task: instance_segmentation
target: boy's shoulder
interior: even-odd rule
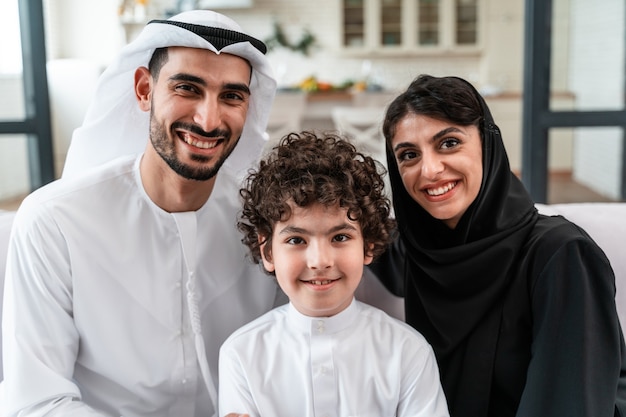
[[[284,305],[276,307],[255,319],[242,326],[233,332],[222,345],[225,346],[248,341],[257,337],[257,335],[269,332],[272,328],[276,327],[278,322],[286,319],[288,311],[288,304],[284,304]]]
[[[416,339],[424,343],[428,343],[421,333],[406,323],[396,318],[391,316],[381,309],[357,300],[356,302],[360,310],[360,315],[366,319],[367,317],[368,325],[378,327],[380,331],[384,332],[387,331],[393,334],[411,339]]]

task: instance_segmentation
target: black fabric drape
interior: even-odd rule
[[[433,347],[439,360],[443,386],[447,394],[455,402],[450,404],[453,415],[481,416],[487,413],[494,361],[502,315],[502,303],[510,284],[509,279],[516,267],[517,254],[524,244],[538,217],[534,204],[521,183],[511,171],[501,136],[482,97],[476,92],[482,105],[484,114],[481,126],[483,157],[483,179],[479,195],[463,216],[456,228],[452,230],[430,215],[412,199],[403,186],[393,154],[388,151],[388,163],[394,201],[394,208],[403,245],[406,251],[404,278],[404,295],[406,299],[406,321],[424,334]],[[473,375],[471,379],[459,377],[464,374]]]
[[[387,149],[388,168],[392,189],[395,215],[398,221],[399,238],[385,254],[370,266],[389,290],[405,298],[406,321],[423,334],[433,347],[439,364],[442,382],[452,417],[621,416],[626,400],[626,353],[615,306],[615,279],[608,260],[602,251],[584,231],[564,218],[539,215],[530,197],[517,177],[511,172],[501,135],[482,97],[474,90],[481,103],[484,115],[481,127],[483,158],[483,178],[479,194],[453,230],[434,218],[413,200],[404,188],[393,153]],[[569,372],[578,377],[563,379]]]

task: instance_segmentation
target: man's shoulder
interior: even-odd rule
[[[83,174],[71,177],[63,177],[43,186],[29,194],[24,200],[18,211],[31,213],[50,210],[56,207],[70,207],[79,206],[81,202],[92,203],[96,200],[102,200],[107,191],[116,192],[121,187],[127,186],[133,183],[131,178],[133,174],[135,157],[129,158],[124,157],[88,171]]]

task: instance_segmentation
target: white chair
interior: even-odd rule
[[[279,92],[276,96],[270,113],[266,132],[268,136],[268,140],[265,146],[264,153],[269,150],[278,143],[281,138],[292,132],[299,132],[301,129],[301,124],[306,105],[307,94],[302,91],[295,91],[293,92]]]
[[[387,169],[386,159],[385,142],[382,132],[382,125],[386,107],[376,107],[372,106],[370,107],[334,107],[331,114],[335,128],[340,133],[344,135],[354,143],[358,150],[370,156],[381,163]],[[391,197],[391,190],[387,175],[385,175],[385,188],[389,197]]]
[[[335,128],[338,131],[354,141],[355,146],[363,152],[368,154],[382,162],[385,160],[385,143],[382,132],[382,125],[385,109],[381,107],[334,107],[331,114]]]

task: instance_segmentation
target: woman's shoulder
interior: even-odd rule
[[[552,216],[540,214],[534,227],[532,228],[526,241],[526,251],[532,251],[539,250],[544,253],[551,253],[566,245],[575,244],[580,244],[597,246],[593,240],[583,228],[560,215],[556,215]]]
[[[570,278],[574,275],[596,275],[598,271],[602,271],[601,275],[605,275],[610,269],[610,263],[604,252],[583,228],[560,215],[554,216],[540,215],[535,225],[531,231],[522,252],[527,275],[536,277],[543,276],[552,276],[556,274],[555,268],[564,273],[566,269]]]

